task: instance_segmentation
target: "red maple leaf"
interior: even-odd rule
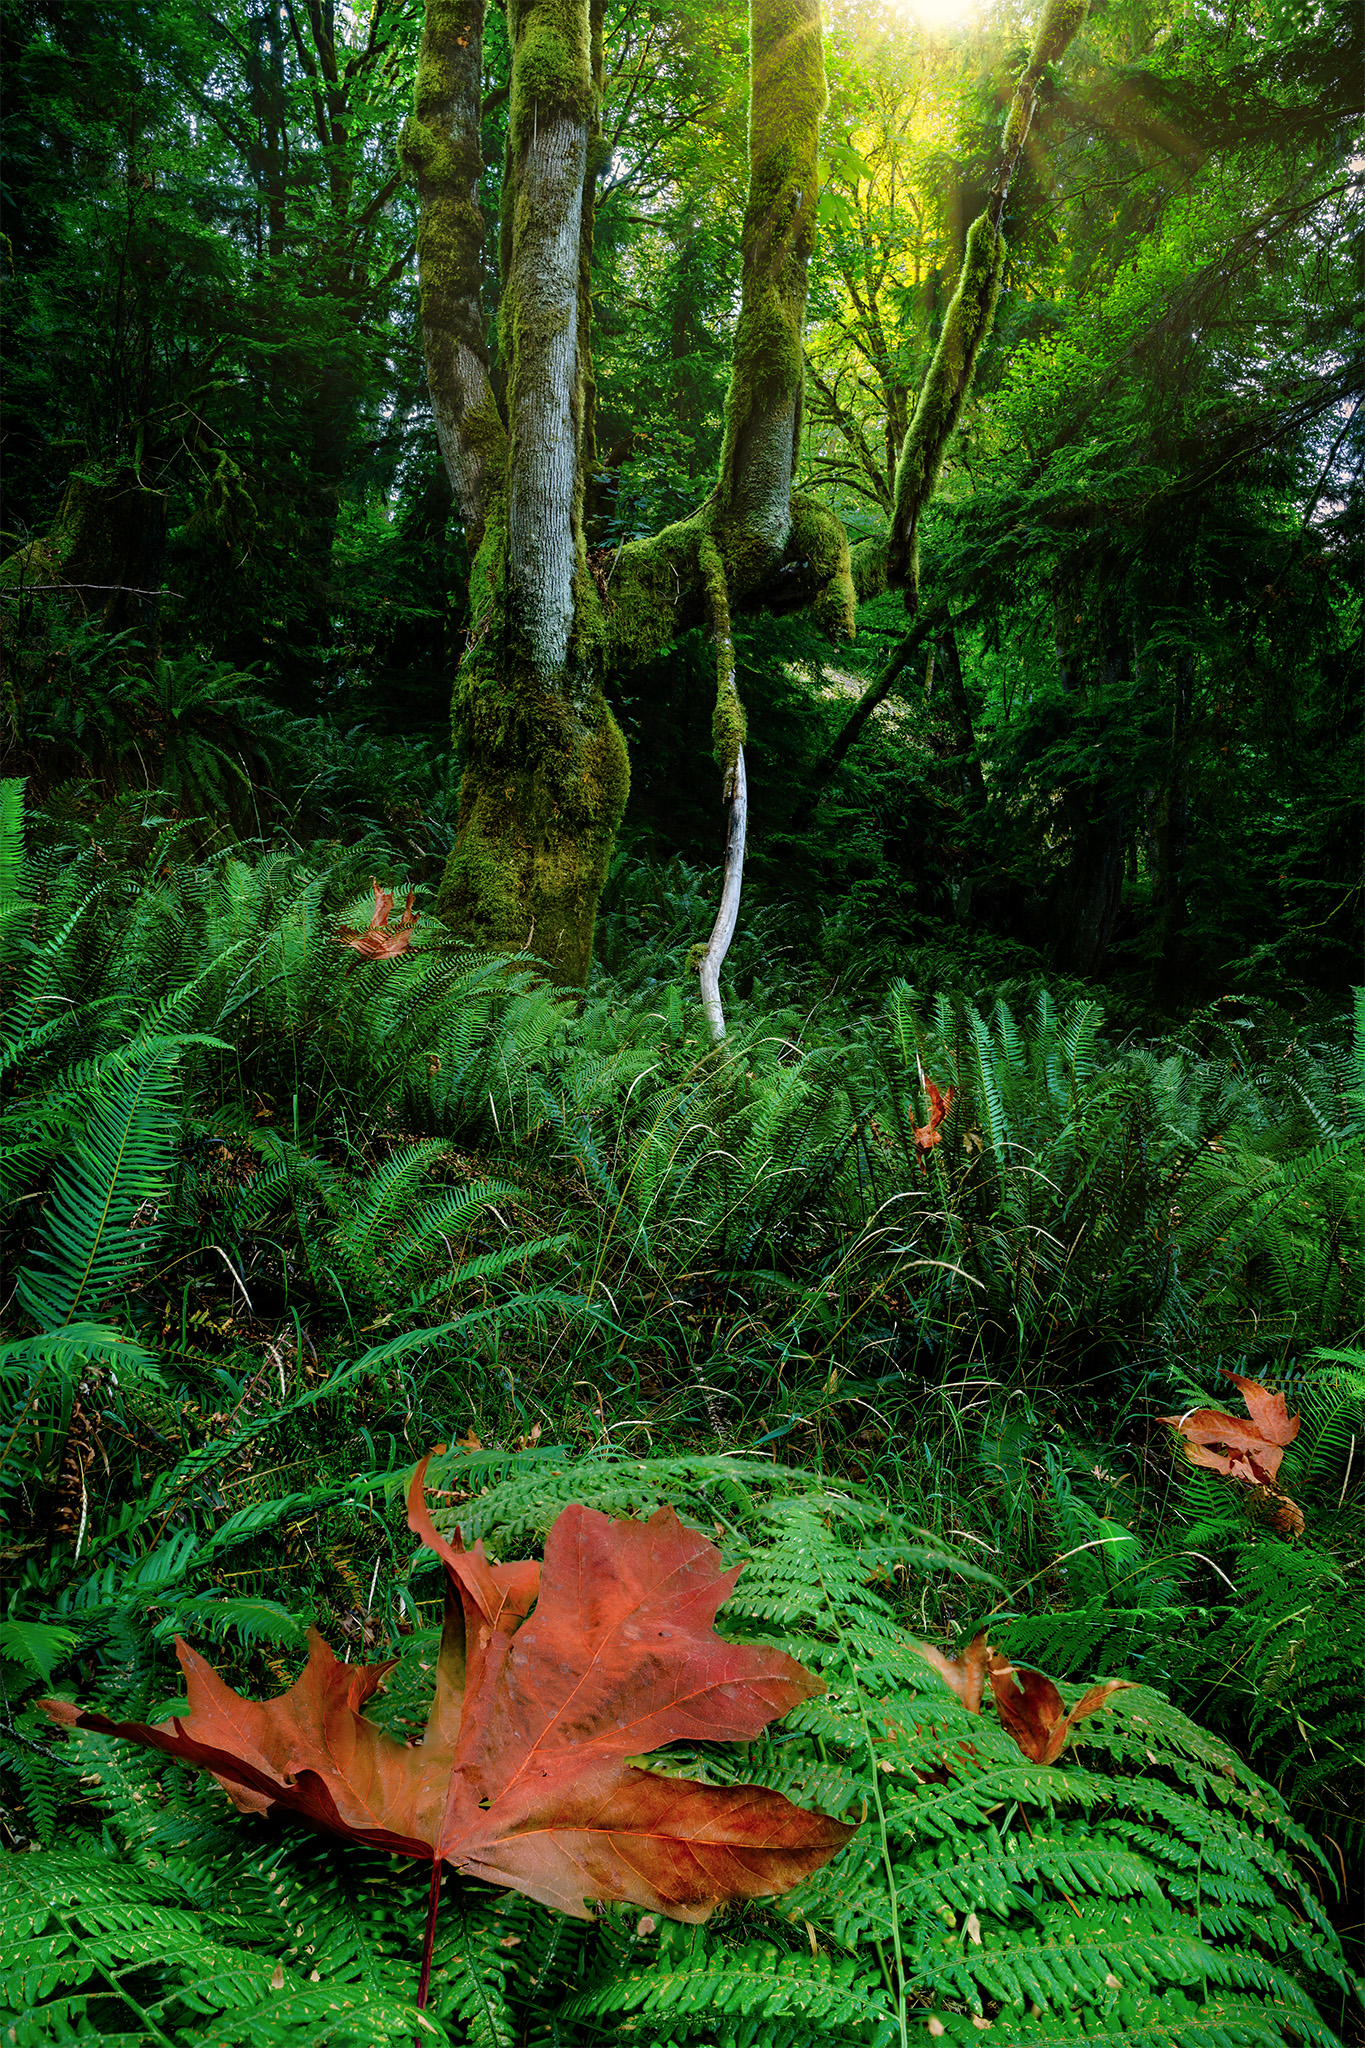
[[[410,948],[412,929],[417,917],[413,908],[415,891],[409,888],[404,909],[395,925],[390,925],[394,910],[394,891],[381,888],[376,878],[372,880],[374,911],[369,925],[361,929],[338,925],[337,942],[356,951],[362,958],[375,959],[398,956]]]
[[[1224,1374],[1240,1389],[1249,1414],[1244,1419],[1211,1409],[1194,1409],[1182,1415],[1156,1418],[1174,1427],[1183,1439],[1189,1461],[1259,1489],[1272,1506],[1271,1524],[1285,1534],[1301,1534],[1305,1523],[1300,1509],[1275,1484],[1285,1450],[1298,1436],[1302,1418],[1289,1415],[1283,1394],[1273,1394],[1262,1383],[1224,1369]]]
[[[927,1154],[942,1142],[941,1126],[951,1111],[957,1092],[951,1085],[940,1091],[932,1079],[924,1077],[924,1087],[930,1102],[929,1122],[923,1126],[912,1125],[913,1138],[922,1171],[927,1170]]]
[[[740,1572],[719,1570],[719,1552],[665,1508],[642,1525],[571,1505],[547,1536],[545,1562],[489,1563],[480,1544],[467,1551],[438,1534],[425,1506],[423,1460],[409,1488],[409,1526],[446,1564],[447,1596],[434,1695],[423,1742],[410,1748],[366,1720],[360,1710],[393,1665],[343,1666],[312,1630],[307,1668],[283,1697],[261,1704],[241,1698],[179,1638],[190,1711],[158,1725],[114,1721],[57,1699],[41,1703],[55,1721],[133,1740],[210,1770],[242,1811],[287,1810],[346,1839],[432,1863],[431,1905],[419,2003],[424,2002],[443,1864],[581,1918],[592,1917],[588,1901],[622,1900],[690,1922],[705,1919],[721,1901],[782,1893],[831,1857],[855,1830],[758,1787],[717,1787],[659,1776],[628,1761],[676,1740],[744,1740],[824,1687],[794,1659],[777,1650],[728,1644],[714,1634],[713,1621]]]
[[[1103,1708],[1113,1692],[1131,1687],[1131,1681],[1109,1680],[1091,1687],[1068,1711],[1055,1684],[1041,1672],[1030,1668],[1018,1669],[998,1652],[989,1653],[988,1673],[999,1717],[1023,1753],[1037,1764],[1055,1763],[1076,1724]]]
[[[931,1664],[970,1713],[981,1714],[987,1676],[1001,1721],[1025,1755],[1036,1764],[1055,1763],[1076,1723],[1103,1708],[1113,1692],[1130,1687],[1130,1681],[1110,1680],[1091,1687],[1068,1712],[1056,1685],[1041,1672],[1028,1668],[1017,1670],[1003,1654],[988,1645],[985,1629],[976,1633],[960,1659],[951,1659],[931,1644],[918,1642],[912,1646]]]

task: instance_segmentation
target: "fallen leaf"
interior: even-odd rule
[[[1267,1441],[1285,1448],[1296,1439],[1301,1427],[1301,1417],[1288,1415],[1285,1398],[1282,1393],[1271,1393],[1262,1383],[1223,1368],[1224,1375],[1234,1383],[1245,1400],[1251,1419]]]
[[[362,958],[373,959],[396,957],[410,949],[413,926],[416,920],[413,907],[415,891],[408,889],[404,909],[395,925],[390,924],[394,909],[394,891],[381,888],[376,878],[372,880],[374,910],[369,926],[359,929],[339,924],[336,937],[339,943],[356,951]]]
[[[1058,1758],[1076,1724],[1103,1708],[1114,1691],[1130,1688],[1132,1681],[1109,1680],[1091,1687],[1068,1712],[1057,1688],[1044,1674],[1029,1668],[1018,1670],[999,1652],[991,1651],[988,1657],[988,1674],[1000,1719],[1025,1755],[1037,1764],[1051,1764]]]
[[[959,1659],[952,1659],[929,1643],[917,1642],[912,1645],[950,1687],[967,1711],[976,1714],[980,1713],[983,1700],[988,1652],[985,1630],[977,1633]]]
[[[1262,1383],[1225,1369],[1225,1375],[1236,1385],[1247,1403],[1248,1417],[1237,1417],[1212,1409],[1194,1409],[1181,1416],[1164,1416],[1157,1418],[1175,1428],[1184,1441],[1188,1461],[1262,1490],[1277,1504],[1269,1524],[1285,1534],[1302,1533],[1303,1519],[1299,1508],[1274,1485],[1286,1448],[1297,1438],[1302,1418],[1289,1415],[1283,1394],[1271,1393]]]
[[[922,1172],[926,1170],[928,1152],[942,1142],[941,1126],[952,1108],[957,1091],[950,1086],[941,1091],[932,1079],[923,1076],[923,1084],[930,1102],[930,1115],[927,1124],[921,1126],[912,1124],[913,1141],[918,1154]]]
[[[65,1701],[42,1702],[53,1721],[137,1741],[211,1771],[241,1811],[288,1810],[353,1842],[450,1866],[583,1919],[592,1917],[587,1901],[621,1900],[686,1921],[702,1921],[723,1901],[782,1893],[829,1859],[855,1832],[851,1826],[801,1809],[764,1787],[716,1787],[655,1774],[626,1762],[677,1740],[751,1740],[771,1721],[824,1687],[784,1652],[723,1642],[712,1626],[739,1573],[721,1571],[717,1549],[664,1508],[643,1525],[572,1505],[561,1513],[547,1537],[545,1560],[491,1564],[478,1543],[468,1550],[437,1532],[425,1505],[423,1460],[409,1488],[409,1526],[445,1563],[448,1599],[425,1738],[413,1747],[388,1736],[360,1712],[393,1665],[343,1666],[312,1630],[306,1669],[282,1697],[262,1704],[240,1698],[189,1645],[177,1640],[190,1711],[158,1725],[114,1721]]]

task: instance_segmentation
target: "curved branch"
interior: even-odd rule
[[[719,973],[731,943],[737,921],[741,894],[747,819],[747,789],[743,746],[737,752],[729,809],[729,820],[721,901],[711,935],[698,961],[702,1005],[714,1040],[718,1042],[725,1038],[726,1029],[719,991]]]
[[[979,353],[991,329],[1004,270],[1006,246],[999,226],[1032,120],[1038,84],[1046,67],[1060,59],[1086,17],[1088,0],[1047,0],[1026,70],[1019,80],[1004,126],[999,161],[986,208],[972,224],[967,236],[960,276],[897,463],[893,510],[888,534],[887,581],[904,587],[907,607],[913,610],[918,602],[918,526],[936,488],[946,451],[969,392]]]
[[[747,733],[745,714],[734,683],[735,662],[725,565],[715,542],[708,534],[700,544],[699,561],[710,628],[716,656],[716,699],[713,721],[715,755],[722,774],[722,800],[729,804],[726,852],[720,905],[710,938],[697,960],[703,1007],[714,1041],[726,1036],[718,977],[736,926],[741,895],[747,819],[747,788],[743,748]]]

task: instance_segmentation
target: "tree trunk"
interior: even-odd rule
[[[1157,982],[1165,995],[1177,992],[1182,976],[1185,931],[1188,920],[1185,870],[1188,856],[1189,812],[1188,765],[1188,729],[1193,706],[1194,656],[1185,650],[1175,657],[1169,765],[1156,838],[1161,942],[1161,961]]]
[[[513,62],[504,221],[501,351],[508,370],[508,418],[504,427],[489,381],[478,313],[478,264],[483,237],[476,199],[482,10],[478,0],[437,1],[427,9],[415,115],[404,134],[405,155],[417,171],[422,208],[419,248],[424,342],[442,450],[473,548],[471,640],[455,686],[455,729],[464,751],[458,842],[443,879],[438,908],[451,926],[477,942],[538,952],[562,981],[580,985],[589,971],[596,906],[630,782],[625,747],[601,693],[597,596],[588,572],[582,522],[583,464],[591,394],[586,283],[600,86],[600,33],[584,0],[522,0],[510,10]]]
[[[585,470],[591,458],[590,259],[602,69],[601,14],[594,0],[509,0],[512,71],[503,211],[500,358],[507,367],[507,418],[494,403],[478,333],[477,84],[482,72],[482,0],[427,0],[415,111],[404,133],[404,158],[419,180],[422,319],[433,405],[461,515],[479,541],[471,581],[472,630],[455,686],[454,724],[465,753],[458,836],[437,905],[454,930],[491,946],[534,948],[562,981],[581,982],[590,965],[596,904],[630,783],[625,746],[602,697],[602,677],[647,660],[681,632],[709,617],[718,644],[716,742],[726,802],[735,799],[744,719],[721,649],[732,607],[807,604],[832,637],[852,636],[858,594],[842,521],[793,487],[802,418],[804,308],[818,192],[817,145],[826,96],[819,0],[751,0],[749,162],[741,298],[717,490],[692,517],[620,549],[598,584],[589,565],[583,525]],[[998,222],[1042,66],[1059,56],[1085,13],[1085,0],[1050,0],[1010,116],[998,188],[976,228],[926,394],[910,495],[898,490],[895,529],[909,550],[989,321],[1004,255]],[[864,587],[885,581],[886,543]]]
[[[1054,961],[1066,971],[1087,976],[1098,974],[1112,941],[1121,908],[1126,853],[1131,827],[1130,804],[1121,763],[1115,761],[1108,714],[1104,714],[1094,750],[1096,765],[1089,780],[1067,789],[1063,807],[1071,843],[1070,860],[1051,901],[1049,920]],[[1102,590],[1099,604],[1100,650],[1107,696],[1132,679],[1132,670],[1119,612]],[[1077,642],[1058,625],[1058,660],[1067,688],[1076,687]],[[1066,604],[1078,601],[1073,583]]]
[[[110,632],[132,631],[151,657],[160,652],[160,583],[166,535],[167,494],[143,486],[132,464],[124,461],[101,477],[81,471],[70,476],[52,532],[6,558],[2,580],[63,598],[75,616],[97,619]]]

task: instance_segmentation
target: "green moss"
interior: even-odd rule
[[[59,572],[59,558],[50,539],[40,537],[32,540],[24,546],[8,555],[0,565],[0,586],[23,586],[30,587],[50,584],[57,579]]]
[[[702,540],[697,557],[705,604],[716,654],[716,693],[712,725],[713,749],[727,800],[732,788],[739,752],[747,740],[747,716],[734,684],[735,669],[728,587],[724,562],[715,541],[708,533]]]
[[[399,158],[406,172],[416,178],[421,203],[417,238],[422,336],[428,381],[472,555],[479,553],[486,498],[500,486],[506,437],[486,375],[487,355],[479,300],[485,222],[475,194],[483,169],[479,121],[484,0],[426,0],[412,113],[400,136]],[[483,379],[470,375],[470,356],[483,367]],[[472,397],[482,380],[483,398]]]
[[[612,669],[623,670],[640,664],[697,621],[698,553],[712,521],[709,507],[688,520],[672,524],[649,538],[632,541],[622,548],[609,569],[603,624],[606,657]]]
[[[885,592],[888,586],[887,575],[888,534],[880,533],[863,539],[852,546],[850,552],[850,573],[857,599],[861,602],[867,602]]]
[[[528,948],[549,961],[557,980],[579,986],[590,967],[595,913],[629,788],[629,767],[624,740],[599,691],[581,711],[560,695],[511,687],[491,662],[474,658],[463,681],[464,734],[469,752],[461,793],[459,844],[448,861],[438,898],[438,912],[466,937],[495,948]]]
[[[718,501],[727,513],[743,501],[748,444],[759,420],[794,407],[799,419],[803,370],[802,345],[807,267],[814,235],[819,124],[827,101],[819,0],[751,0],[750,29],[749,185],[743,227],[744,265],[741,309],[725,411]]]
[[[593,77],[590,9],[584,0],[522,0],[511,9],[510,25],[513,47],[513,68],[508,147],[519,157],[530,145],[541,123],[561,113],[586,126],[594,120],[597,98]]]
[[[816,590],[811,612],[815,623],[837,641],[855,638],[857,596],[852,579],[849,544],[842,521],[827,507],[807,493],[792,493],[792,530],[785,559],[799,563],[804,580]]]
[[[977,217],[969,230],[959,279],[898,460],[887,565],[889,582],[904,583],[912,593],[917,585],[917,532],[919,519],[933,492],[952,433],[969,390],[980,348],[990,331],[1004,267],[1005,243],[986,212]]]
[[[1026,93],[1021,89],[1016,92],[1007,113],[1001,139],[1001,154],[1008,158],[1021,149],[1026,136],[1032,111],[1033,97],[1031,91]]]
[[[1029,72],[1036,77],[1047,66],[1058,61],[1084,22],[1088,11],[1088,0],[1047,0],[1030,55]]]

